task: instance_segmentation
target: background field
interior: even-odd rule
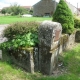
[[[0,24],[8,24],[16,22],[25,21],[41,21],[48,20],[52,20],[52,18],[46,17],[25,17],[13,16],[0,16]]]

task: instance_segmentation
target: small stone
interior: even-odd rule
[[[0,59],[2,59],[2,50],[0,50]]]

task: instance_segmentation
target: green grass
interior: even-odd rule
[[[25,17],[13,16],[0,16],[0,24],[8,24],[16,22],[27,21],[41,21],[48,20],[52,20],[52,18],[46,17]]]
[[[19,67],[15,67],[15,66],[10,64],[6,62],[1,62],[0,60],[0,80],[36,80],[34,79],[38,77],[42,74],[37,73],[33,74],[28,73],[23,70],[18,68]]]
[[[76,75],[80,75],[80,43],[79,45],[72,50],[71,50],[67,52],[65,52],[63,56],[64,56],[64,62],[66,65],[68,69],[68,72],[72,73]]]
[[[13,65],[6,62],[1,62],[0,60],[0,80],[80,80],[80,44],[78,44],[74,49],[67,51],[63,53],[62,54],[60,58],[60,60],[62,60],[66,69],[67,69],[67,73],[61,75],[57,77],[43,75],[39,73],[31,74],[27,72],[26,72],[23,70]]]

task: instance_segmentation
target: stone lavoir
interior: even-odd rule
[[[51,75],[57,67],[58,59],[59,54],[60,54],[66,49],[71,47],[71,45],[73,45],[75,41],[75,37],[75,33],[74,33],[70,35],[66,34],[62,34],[62,28],[61,24],[57,22],[47,21],[43,21],[40,25],[38,31],[39,44],[37,48],[37,45],[36,47],[32,47],[24,49],[24,48],[19,50],[19,49],[13,52],[15,56],[11,55],[4,54],[4,51],[0,50],[0,55],[3,60],[6,56],[6,59],[4,60],[8,61],[9,60],[14,63],[20,67],[24,68],[25,69],[29,72],[34,73],[36,71],[40,71],[41,73]],[[16,57],[16,53],[18,54]],[[76,34],[79,35],[77,32]],[[77,40],[77,35],[76,38]],[[78,40],[80,40],[79,38]]]

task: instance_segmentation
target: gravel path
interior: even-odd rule
[[[10,24],[3,24],[5,25],[0,25],[0,43],[1,43],[7,40],[8,39],[2,36],[3,32],[3,30]]]
[[[5,25],[0,25],[0,34],[2,34],[2,33],[5,28],[6,27],[10,24],[3,24]]]

